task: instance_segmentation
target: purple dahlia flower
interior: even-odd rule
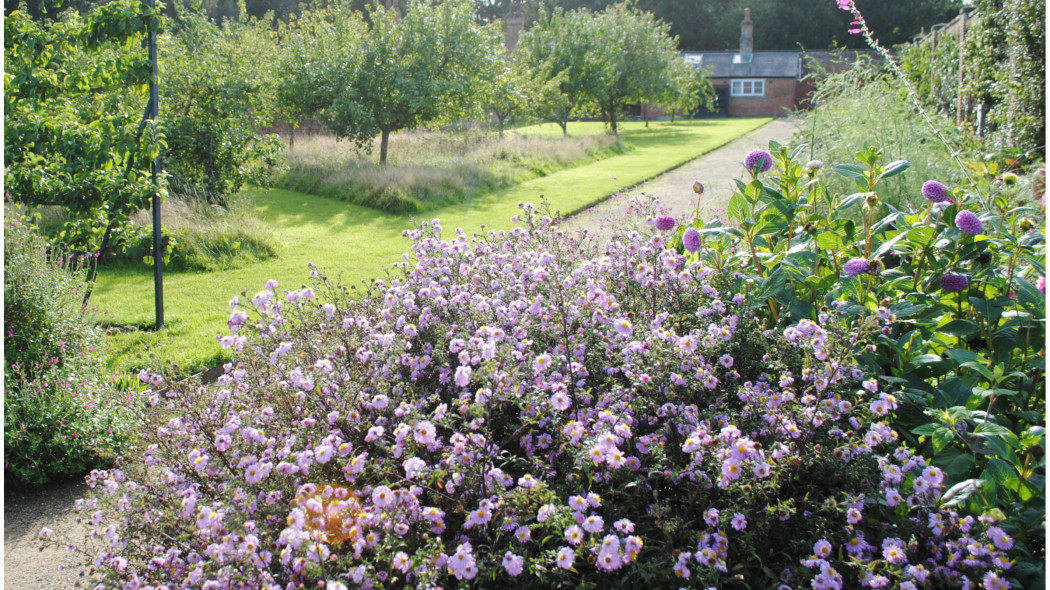
[[[756,166],[760,166],[758,172],[765,172],[771,168],[773,162],[772,155],[767,150],[759,149],[755,149],[748,153],[744,161],[744,166],[750,171],[755,170]]]
[[[964,290],[969,286],[970,280],[966,275],[946,274],[940,278],[940,285],[943,290],[947,292],[960,292]]]
[[[685,231],[682,237],[683,244],[686,250],[694,254],[700,247],[701,236],[697,229],[693,227],[689,227]]]
[[[698,195],[702,195],[705,189],[702,183],[698,180],[695,180],[692,186],[693,191]]]
[[[981,232],[983,228],[982,222],[980,220],[974,213],[968,210],[962,210],[956,215],[955,223],[958,228],[965,233],[971,235],[975,235]]]
[[[947,186],[935,180],[927,180],[922,186],[921,191],[924,197],[932,203],[951,202],[950,193]]]
[[[668,231],[674,229],[677,223],[673,216],[666,215],[662,215],[655,218],[655,224],[657,229],[663,231]]]

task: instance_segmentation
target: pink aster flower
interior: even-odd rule
[[[469,384],[472,373],[472,368],[467,365],[461,365],[457,367],[454,380],[457,386],[461,387],[465,387]]]
[[[741,513],[737,512],[733,516],[730,523],[733,529],[739,531],[743,531],[747,526],[747,521],[745,516]]]
[[[515,577],[519,575],[523,570],[524,557],[516,555],[509,551],[507,551],[503,557],[502,564],[504,568],[510,576]]]
[[[414,437],[415,441],[421,444],[428,445],[434,443],[436,439],[436,429],[433,424],[428,421],[421,421],[416,426],[414,430]]]
[[[593,515],[593,514],[584,519],[582,525],[583,529],[589,533],[597,533],[604,529],[604,521],[601,516]]]
[[[583,530],[577,525],[573,525],[566,529],[564,534],[566,541],[572,545],[579,546],[583,540]]]
[[[394,503],[394,493],[388,486],[378,486],[373,489],[372,496],[373,503],[377,508],[384,509],[391,507]]]
[[[1037,289],[1044,295],[1046,295],[1046,277],[1039,277],[1036,283]]]
[[[557,554],[556,562],[558,566],[563,569],[571,569],[574,563],[575,555],[574,550],[568,547],[562,547]]]

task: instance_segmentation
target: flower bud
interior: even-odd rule
[[[1018,176],[1012,172],[1008,172],[1002,175],[1002,182],[1008,186],[1014,186],[1018,181]]]
[[[866,204],[872,208],[876,207],[879,203],[879,198],[877,194],[873,192],[866,194]]]
[[[1035,228],[1035,223],[1029,218],[1025,217],[1020,219],[1019,224],[1020,229],[1025,232],[1028,232]]]
[[[692,186],[693,191],[698,195],[702,195],[705,189],[702,183],[698,180],[695,180]]]

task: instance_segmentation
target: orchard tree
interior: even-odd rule
[[[556,122],[567,137],[567,125],[569,120],[584,113],[602,74],[597,65],[589,60],[600,49],[594,46],[599,40],[594,33],[593,15],[585,12],[573,12],[567,13],[558,10],[540,17],[535,26],[521,35],[517,56],[540,90],[534,113],[544,119]]]
[[[161,116],[168,143],[165,162],[174,191],[197,195],[211,202],[224,204],[228,196],[238,191],[244,183],[261,179],[276,162],[282,148],[276,135],[261,135],[257,128],[271,124],[276,82],[273,59],[277,47],[267,21],[245,16],[224,22],[221,27],[201,13],[180,14],[173,24],[173,30],[161,36],[158,43],[161,60],[161,103],[166,114]]]
[[[678,59],[672,64],[672,84],[667,88],[667,92],[659,97],[656,102],[661,107],[669,111],[673,123],[678,112],[682,112],[684,116],[701,108],[712,109],[714,105],[715,92],[706,71]]]
[[[426,124],[452,122],[463,117],[480,115],[485,88],[484,73],[490,71],[500,49],[500,38],[493,28],[478,25],[471,14],[472,6],[468,0],[420,0],[407,3],[404,16],[400,17],[394,10],[378,7],[368,14],[369,27],[352,68],[346,68],[331,104],[324,109],[321,117],[338,137],[347,138],[362,146],[367,145],[378,134],[380,138],[380,165],[386,165],[390,133],[415,128]]]
[[[512,54],[505,54],[502,59],[496,61],[492,73],[485,97],[485,110],[496,120],[500,139],[504,137],[504,128],[506,120],[516,114],[524,112],[530,104],[535,104],[538,98],[537,90],[530,79],[522,73],[522,67]]]
[[[139,0],[119,0],[97,7],[83,17],[71,9],[54,21],[36,21],[18,9],[5,16],[4,127],[5,191],[17,202],[32,206],[42,205],[59,206],[68,212],[68,220],[60,238],[79,251],[98,251],[112,231],[124,226],[132,213],[146,205],[160,187],[152,185],[148,165],[164,144],[152,122],[144,121],[151,67],[143,42],[151,26],[155,31],[163,23],[160,14]]]
[[[618,118],[628,105],[655,100],[664,95],[678,81],[675,77],[675,64],[682,60],[675,48],[677,40],[670,38],[668,25],[655,19],[651,14],[637,11],[625,3],[614,5],[591,17],[581,12],[581,22],[586,25],[583,34],[593,38],[586,61],[599,72],[589,90],[589,96],[614,135],[618,132]]]
[[[304,11],[298,16],[292,15],[287,24],[282,24],[278,31],[279,42],[277,64],[278,73],[275,94],[275,113],[278,118],[287,122],[291,128],[289,148],[294,148],[295,132],[301,121],[320,116],[341,94],[344,82],[352,78],[358,67],[366,26],[360,15],[347,4],[338,3],[316,11]]]

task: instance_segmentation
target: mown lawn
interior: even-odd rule
[[[410,246],[402,231],[414,225],[410,216],[385,214],[325,198],[274,189],[249,189],[258,216],[268,225],[278,243],[279,257],[238,270],[206,273],[172,272],[164,274],[165,327],[160,332],[132,331],[109,336],[107,356],[113,369],[129,371],[151,364],[176,363],[183,374],[217,364],[226,358],[215,337],[225,332],[230,299],[244,291],[249,298],[269,279],[277,279],[282,287],[293,288],[308,282],[307,262],[312,262],[348,285],[370,277],[382,277]],[[541,194],[562,215],[580,211],[624,187],[633,186],[718,147],[770,121],[766,118],[668,121],[622,124],[620,134],[627,148],[626,153],[564,170],[427,214],[439,218],[448,235],[458,226],[472,232],[485,228],[507,228],[519,202],[539,203]],[[101,270],[91,302],[100,309],[100,319],[110,325],[152,326],[155,317],[153,271],[143,267],[114,267]],[[514,133],[554,135],[562,133],[555,124],[545,124],[518,129]],[[601,123],[569,123],[571,135],[605,132]]]

